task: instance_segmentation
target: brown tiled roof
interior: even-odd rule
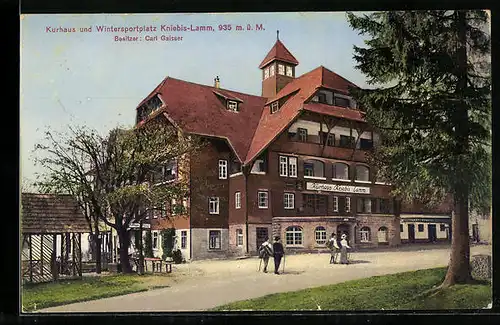
[[[164,112],[168,119],[172,121],[184,131],[189,133],[212,136],[227,139],[239,158],[243,161],[250,145],[252,137],[260,118],[266,98],[189,82],[168,77],[149,96],[159,93],[166,106]],[[239,112],[233,112],[228,110],[215,91],[229,98],[239,100]]]
[[[274,101],[292,95],[280,109],[277,113],[271,114],[269,109],[264,109],[250,147],[245,159],[245,164],[249,163],[255,158],[282,132],[294,121],[302,110],[306,110],[360,121],[364,121],[359,111],[329,105],[317,104],[303,104],[313,96],[318,89],[323,88],[327,88],[347,93],[350,87],[357,87],[357,86],[322,66],[321,66],[295,79],[289,83],[273,98],[267,101],[267,104]]]
[[[89,232],[89,227],[83,213],[74,199],[69,195],[38,194],[34,193],[21,193],[21,203],[22,207],[21,214],[21,227],[22,233],[54,233],[77,232]]]
[[[259,69],[262,68],[274,60],[278,60],[290,63],[296,65],[300,64],[297,60],[283,44],[280,40],[277,40],[276,42],[259,66]]]

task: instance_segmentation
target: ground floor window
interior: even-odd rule
[[[444,224],[440,224],[440,231],[444,232],[446,229],[446,225]]]
[[[236,232],[236,245],[239,246],[243,246],[243,233],[242,229],[237,229]]]
[[[156,250],[158,249],[159,245],[159,238],[158,233],[157,231],[153,231],[152,234],[152,248]]]
[[[404,225],[400,224],[400,232],[401,232],[405,231],[403,230],[403,226]]]
[[[388,229],[385,227],[380,227],[378,231],[378,242],[384,242],[382,243],[388,242]]]
[[[185,249],[187,246],[187,231],[181,231],[181,249]]]
[[[296,226],[292,226],[287,228],[285,233],[286,243],[287,246],[292,246],[296,245],[297,246],[301,246],[302,244],[302,228]]]
[[[368,227],[362,227],[360,231],[360,237],[361,235],[360,241],[363,242],[370,242],[370,228]]]
[[[326,231],[325,227],[320,226],[315,229],[315,239],[317,244],[319,245],[323,245],[326,243],[327,237]]]
[[[217,249],[221,249],[221,231],[219,230],[210,230],[209,233],[209,249],[213,250]]]
[[[423,232],[424,230],[424,225],[422,224],[418,224],[418,232]]]

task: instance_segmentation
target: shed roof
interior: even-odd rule
[[[41,194],[35,193],[21,193],[21,200],[22,209],[21,214],[21,229],[22,233],[29,233],[33,234],[38,233],[78,233],[89,232],[89,227],[84,215],[74,198],[70,195]]]

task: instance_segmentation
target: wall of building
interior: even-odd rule
[[[362,247],[374,247],[383,245],[396,246],[401,243],[400,230],[399,226],[400,222],[399,218],[393,215],[358,215],[356,218],[357,222],[356,229],[356,244]],[[370,242],[361,242],[361,229],[367,226],[370,230]],[[383,234],[378,231],[383,227],[387,228],[387,242],[381,235]]]
[[[233,256],[242,256],[246,254],[246,244],[247,240],[246,235],[246,226],[243,222],[242,224],[235,224],[229,225],[228,233],[229,247],[229,254]],[[237,229],[241,229],[243,236],[243,241],[242,245],[237,245]]]
[[[229,253],[229,233],[228,228],[192,228],[191,231],[192,255],[191,260],[198,260],[220,258],[224,258],[228,257]],[[221,249],[217,250],[209,250],[209,230],[217,230],[221,231]]]
[[[229,210],[228,223],[229,225],[238,224],[244,223],[246,219],[247,203],[247,196],[245,182],[245,178],[242,173],[236,176],[230,177],[229,182]],[[235,206],[235,193],[240,191],[241,199],[241,206],[238,210]]]
[[[272,224],[270,223],[263,223],[259,224],[253,223],[255,224],[249,224],[248,227],[248,232],[249,250],[249,254],[255,255],[257,251],[257,241],[256,243],[257,237],[256,228],[258,227],[267,228],[268,230],[268,234],[270,239],[272,239]]]

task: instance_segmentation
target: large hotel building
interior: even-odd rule
[[[161,256],[160,229],[176,228],[176,242],[186,260],[191,260],[255,254],[258,246],[268,237],[280,235],[287,251],[316,251],[325,249],[325,243],[332,233],[347,233],[351,247],[395,246],[407,242],[447,240],[450,236],[451,209],[449,203],[430,211],[416,204],[405,206],[390,196],[390,186],[376,176],[376,171],[367,162],[366,154],[379,143],[378,134],[365,122],[363,114],[349,95],[349,87],[358,87],[322,65],[300,76],[296,75],[297,60],[279,39],[258,66],[262,71],[262,90],[261,97],[220,88],[218,77],[212,85],[203,85],[167,77],[137,107],[137,126],[157,118],[172,124],[184,133],[200,136],[210,143],[194,157],[179,159],[164,167],[157,181],[170,182],[182,177],[188,177],[190,186],[190,197],[181,199],[187,213],[149,216],[155,254]]]

